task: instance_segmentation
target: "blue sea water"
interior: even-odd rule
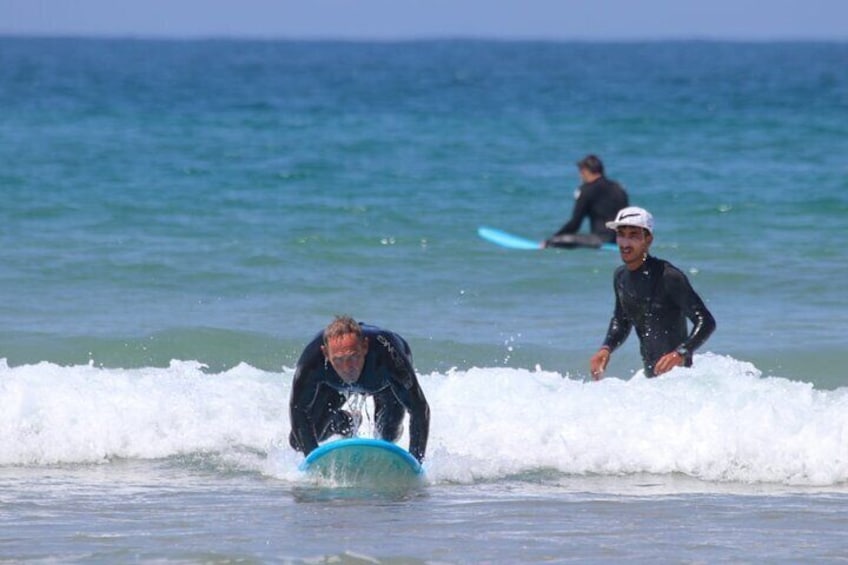
[[[172,41],[0,38],[0,358],[0,557],[10,560],[115,561],[503,562],[526,561],[826,561],[844,559],[844,506],[848,496],[848,375],[846,371],[845,231],[848,214],[848,45],[841,43],[564,43],[468,41],[396,42]],[[425,491],[397,500],[304,496],[297,455],[287,448],[287,401],[292,369],[304,344],[338,312],[390,328],[407,338],[433,415]],[[587,383],[588,359],[603,338],[612,308],[611,275],[620,260],[615,253],[582,250],[508,251],[477,238],[478,225],[489,225],[541,240],[566,221],[578,180],[573,162],[591,151],[604,158],[608,172],[658,220],[653,253],[683,268],[716,317],[719,328],[689,368],[652,381],[644,379],[634,336],[614,356],[605,381]]]

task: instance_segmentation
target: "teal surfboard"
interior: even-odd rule
[[[478,228],[478,235],[482,238],[490,242],[505,248],[523,250],[542,249],[541,245],[541,241],[536,241],[509,233],[505,231],[493,228],[483,226]]]
[[[480,226],[477,231],[479,236],[485,240],[505,248],[519,250],[534,250],[543,249],[542,242],[530,239],[498,229],[484,226]],[[601,250],[612,251],[617,251],[618,247],[614,244],[609,243],[605,243],[599,247]]]
[[[423,470],[419,462],[406,450],[393,443],[377,439],[361,438],[349,438],[329,442],[320,446],[309,454],[300,466],[302,471],[325,482],[338,486],[365,487],[379,489],[394,489],[413,486],[421,483],[423,479]]]

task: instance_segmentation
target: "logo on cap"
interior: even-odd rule
[[[612,230],[615,230],[623,226],[629,226],[643,228],[653,234],[654,224],[653,216],[645,209],[638,207],[628,207],[619,211],[615,220],[605,223],[606,227]]]

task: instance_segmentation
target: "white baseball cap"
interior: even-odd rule
[[[618,212],[614,221],[605,222],[606,227],[613,230],[623,226],[631,226],[646,229],[648,232],[653,233],[654,225],[654,220],[652,215],[645,209],[638,207],[627,207],[622,209]]]

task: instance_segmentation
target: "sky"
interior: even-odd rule
[[[78,36],[199,38],[326,39],[386,40],[405,39],[458,38],[574,40],[698,39],[733,40],[848,40],[848,0],[296,0],[0,0],[0,35]]]

